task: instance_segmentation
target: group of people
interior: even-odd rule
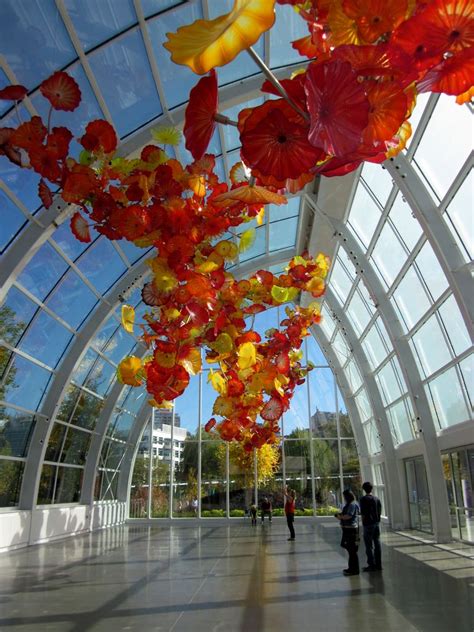
[[[363,535],[368,565],[363,568],[363,572],[382,571],[381,558],[380,533],[381,501],[372,494],[373,486],[368,480],[362,487],[365,494],[360,500],[360,506],[356,502],[354,494],[348,489],[343,492],[345,503],[340,513],[335,516],[340,522],[342,530],[341,546],[347,550],[349,559],[348,568],[343,570],[344,575],[359,575],[358,545],[359,541],[359,513],[362,521]]]
[[[285,501],[285,505],[284,509],[288,527],[290,532],[290,536],[287,540],[295,540],[294,521],[296,492],[294,489],[290,489],[286,486],[284,491]],[[268,516],[270,523],[272,520],[272,504],[270,499],[266,496],[262,498],[261,507],[261,521],[263,525],[265,516]],[[250,508],[250,514],[253,526],[257,524],[257,507],[254,503]]]
[[[362,486],[365,493],[358,505],[352,491],[346,489],[343,493],[345,503],[341,511],[334,516],[339,520],[342,531],[341,546],[347,550],[349,558],[348,568],[343,570],[345,576],[358,575],[360,571],[358,555],[359,536],[359,514],[362,522],[363,536],[368,564],[361,570],[365,572],[382,571],[381,558],[380,532],[381,502],[372,492],[374,487],[368,480]],[[284,493],[285,497],[285,514],[290,535],[289,541],[295,540],[294,520],[295,514],[295,504],[296,494],[295,490],[285,487]],[[272,502],[266,495],[261,502],[261,520],[262,524],[266,515],[272,521]],[[257,525],[257,507],[254,503],[250,508],[250,513],[253,525]]]

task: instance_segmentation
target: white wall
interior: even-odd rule
[[[0,552],[83,533],[124,523],[126,514],[126,504],[122,502],[102,502],[96,503],[91,507],[87,505],[63,505],[43,507],[37,507],[33,511],[7,510],[0,512]]]

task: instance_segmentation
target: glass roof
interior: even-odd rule
[[[78,242],[61,216],[52,224],[52,215],[40,206],[37,194],[39,177],[29,170],[18,170],[0,155],[0,250],[9,269],[0,308],[4,322],[1,345],[1,415],[12,423],[20,417],[25,431],[10,457],[24,460],[36,415],[41,417],[48,388],[56,383],[63,362],[80,334],[92,321],[95,325],[70,375],[66,376],[47,464],[63,462],[83,467],[89,438],[116,383],[115,372],[119,359],[137,349],[137,340],[120,329],[120,302],[115,290],[124,278],[132,288],[125,298],[137,307],[138,319],[145,309],[138,289],[143,270],[136,274],[147,252],[126,241],[112,242],[93,232],[92,244]],[[67,124],[75,134],[81,134],[86,122],[99,117],[111,121],[122,141],[121,151],[136,150],[135,138],[147,138],[147,128],[160,123],[181,125],[188,94],[198,78],[186,67],[173,65],[162,45],[166,33],[200,17],[213,17],[230,8],[232,0],[212,1],[133,0],[55,0],[3,0],[0,4],[0,87],[21,82],[30,88],[29,97],[16,113],[0,100],[1,127],[36,114],[47,116],[43,99],[38,98],[38,85],[56,69],[65,69],[78,81],[83,103],[73,114],[56,113],[55,124]],[[472,404],[472,346],[462,310],[435,251],[405,196],[383,166],[366,163],[355,175],[353,192],[345,210],[328,207],[323,211],[342,219],[382,285],[385,299],[393,306],[415,359],[437,430],[468,420]],[[381,451],[367,375],[375,379],[395,445],[415,438],[414,408],[395,338],[349,249],[329,238],[322,246],[334,257],[329,282],[333,299],[323,299],[320,339],[329,343],[337,361],[336,373],[345,376],[372,455]],[[473,254],[472,193],[472,107],[456,105],[451,97],[421,95],[411,120],[414,133],[403,154],[415,169],[467,265]],[[291,256],[306,248],[320,227],[303,195],[289,198],[286,206],[267,206],[264,223],[256,228],[256,240],[231,269],[238,276],[265,267],[280,273]],[[222,113],[234,120],[241,108],[261,104],[266,98],[254,88],[262,83],[245,84],[260,71],[244,51],[233,62],[217,71],[222,98]],[[306,27],[289,5],[276,5],[277,26],[254,47],[272,70],[302,64],[288,41],[306,35]],[[102,454],[103,465],[115,459],[111,443],[126,442],[145,398],[144,390],[124,388],[120,392],[106,430],[109,440]],[[240,140],[235,127],[221,127],[212,138],[210,149],[217,154],[217,172],[223,180],[239,157]],[[307,395],[300,392],[284,423],[295,428]],[[192,159],[182,143],[174,151],[184,164]],[[439,152],[439,138],[446,137],[446,121],[450,121],[450,142]],[[359,365],[353,347],[359,345],[369,368]],[[341,324],[340,313],[349,319],[349,331]],[[28,242],[29,231],[37,237]]]

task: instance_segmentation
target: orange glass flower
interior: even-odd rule
[[[241,135],[242,146],[241,155],[245,163],[251,168],[255,168],[262,174],[272,176],[279,180],[290,178],[294,179],[305,173],[322,158],[323,152],[308,141],[309,128],[284,100],[271,100],[254,109],[251,115],[245,121]]]
[[[233,8],[230,12],[213,20],[198,20],[190,25],[180,27],[176,33],[167,33],[168,41],[164,43],[164,47],[171,53],[171,58],[175,63],[189,66],[196,74],[204,74],[216,66],[221,66],[230,62],[242,51],[253,45],[259,38],[261,34],[269,29],[273,24],[275,19],[274,8],[275,0],[235,0]]]

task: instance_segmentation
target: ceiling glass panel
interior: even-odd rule
[[[100,293],[104,294],[123,274],[128,269],[111,243],[108,239],[102,238],[97,241],[92,247],[87,250],[77,263],[78,268],[95,287]]]
[[[451,355],[436,314],[433,314],[426,322],[413,336],[411,342],[420,361],[425,378],[429,376],[451,360]]]
[[[377,319],[377,326],[387,349],[390,353],[393,349],[393,346],[389,335],[385,326],[384,322],[382,318]]]
[[[27,220],[25,216],[2,190],[0,190],[0,215],[1,219],[0,226],[0,251],[4,250],[9,242],[26,222]]]
[[[377,374],[376,372],[375,377],[382,395],[385,405],[389,404],[403,394],[393,366],[390,360]]]
[[[90,445],[92,435],[75,428],[68,428],[64,443],[60,457],[60,461],[68,464],[79,465],[84,465]]]
[[[104,360],[100,358],[95,364],[84,385],[90,390],[104,397],[111,385],[111,382],[115,376],[115,367],[114,367]]]
[[[423,278],[434,301],[448,288],[448,282],[444,273],[434,253],[430,244],[427,241],[414,261],[415,262]]]
[[[363,426],[369,451],[372,455],[381,452],[381,447],[380,440],[376,425],[374,420],[371,420]]]
[[[458,172],[468,157],[472,149],[472,116],[468,105],[459,106],[451,96],[441,94],[415,153],[414,160],[425,177],[427,184],[432,187],[439,199],[443,198]],[[447,135],[447,121],[449,121],[449,142],[443,144],[443,150],[440,152],[439,140]]]
[[[393,294],[393,299],[402,317],[401,322],[405,331],[410,330],[418,321],[428,309],[430,305],[430,301],[427,295],[424,287],[414,267],[412,265],[407,271]]]
[[[67,220],[54,231],[51,238],[61,249],[67,257],[74,261],[88,248],[91,246],[91,243],[80,242],[72,233],[69,220]],[[92,236],[98,236],[98,235],[91,226],[90,229]]]
[[[377,310],[374,300],[370,294],[364,282],[364,278],[362,276],[357,287],[358,292],[364,301],[365,307],[370,313],[373,317]]]
[[[135,263],[151,250],[146,248],[140,248],[134,245],[133,243],[126,240],[121,240],[116,242],[131,264]]]
[[[53,292],[46,302],[49,308],[53,311],[72,327],[77,329],[97,302],[97,298],[74,271],[70,270],[61,281],[57,288]]]
[[[232,125],[223,125],[221,127],[224,137],[227,151],[229,151],[237,148],[241,146],[239,132],[238,128]],[[239,112],[243,109],[248,108],[253,108],[263,104],[263,97],[258,98],[243,102],[238,105],[236,105],[221,112],[233,121],[237,121]]]
[[[138,21],[134,10],[132,0],[120,0],[120,2],[113,2],[113,0],[79,0],[63,0],[83,47],[86,51],[125,29]]]
[[[361,182],[359,183],[350,212],[348,220],[349,225],[355,232],[367,250],[380,218],[381,213],[380,209]]]
[[[378,318],[376,322],[371,326],[362,342],[362,344],[372,369],[373,370],[383,362],[387,356],[387,351],[384,345],[376,324],[380,322]]]
[[[82,390],[70,422],[72,424],[92,430],[95,426],[104,405],[103,400],[96,397],[90,393],[83,391]]]
[[[312,336],[306,338],[306,343],[307,359],[311,362],[316,366],[328,366],[328,362],[321,349],[316,339]]]
[[[472,208],[474,185],[474,179],[473,170],[471,169],[461,185],[453,199],[448,206],[446,211],[449,218],[448,224],[458,240],[461,242],[465,257],[468,261],[474,258],[474,222],[472,216]]]
[[[389,224],[385,223],[372,253],[371,257],[376,263],[376,271],[389,288],[392,285],[395,279],[407,257],[407,253],[403,247]]]
[[[141,0],[141,4],[144,15],[147,17],[159,12],[164,11],[169,8],[182,3],[184,0]]]
[[[371,314],[367,308],[367,307],[357,290],[356,290],[347,308],[347,312],[351,322],[356,332],[360,335],[366,328],[371,318]]]
[[[431,94],[429,93],[423,93],[416,95],[416,106],[412,114],[409,119],[412,130],[412,134],[407,143],[406,150],[409,147],[412,141],[419,124],[421,118],[424,112],[426,106],[430,98]]]
[[[368,162],[363,165],[361,176],[368,187],[375,196],[383,208],[387,201],[393,186],[393,182],[391,177],[387,170],[380,165]]]
[[[0,406],[0,448],[2,456],[12,456],[21,458],[26,457],[31,436],[35,423],[35,417],[26,413],[4,406]],[[6,479],[0,479],[3,483]]]
[[[351,354],[349,347],[346,341],[343,337],[339,331],[334,338],[332,345],[333,350],[338,358],[340,364],[343,366],[349,358]]]
[[[117,439],[123,441],[127,440],[133,425],[135,418],[128,414],[124,412],[118,415],[116,419],[112,429],[112,436]]]
[[[269,248],[271,252],[287,248],[294,247],[296,243],[296,235],[298,224],[298,217],[270,223],[269,230]]]
[[[466,358],[459,363],[459,367],[460,367],[465,389],[466,389],[470,402],[471,407],[474,407],[474,354],[471,354]]]
[[[6,157],[0,155],[0,173],[2,181],[26,208],[32,215],[42,205],[38,197],[38,185],[40,180],[40,176],[30,169],[20,169],[9,161]],[[1,123],[6,126],[15,126],[19,123],[15,120],[9,123],[3,120]]]
[[[5,402],[16,405],[29,410],[35,411],[40,403],[46,391],[46,388],[52,374],[45,369],[18,355],[13,354],[13,359],[3,385],[2,389],[4,389],[3,398]]]
[[[54,0],[3,0],[0,4],[0,37],[2,54],[15,74],[18,83],[23,84],[32,89],[58,69],[64,67],[74,59],[76,55]]]
[[[407,400],[403,400],[386,409],[392,436],[396,446],[404,442],[409,441],[415,438],[412,424],[412,420],[407,409]]]
[[[93,350],[89,348],[81,359],[77,364],[72,374],[71,379],[78,385],[82,385],[92,366],[97,359],[99,355]]]
[[[321,328],[325,334],[328,340],[331,338],[334,331],[336,327],[335,323],[326,304],[324,304],[322,308],[322,321],[320,325]]]
[[[410,208],[406,201],[404,201],[400,191],[397,195],[390,211],[389,217],[395,226],[405,245],[409,251],[412,251],[422,234],[422,229],[419,223],[414,217]]]
[[[353,398],[355,402],[361,418],[361,421],[364,422],[372,416],[372,409],[365,387]]]
[[[471,344],[470,336],[456,301],[452,294],[441,306],[438,310],[443,322],[449,339],[456,356],[459,355],[469,348]]]
[[[13,286],[8,293],[5,301],[0,308],[0,337],[10,344],[14,346],[17,342],[31,319],[38,308],[36,304],[31,301],[21,292]]]
[[[18,348],[52,368],[55,368],[72,338],[72,334],[65,328],[45,312],[41,310],[37,317],[35,318],[18,346]]]
[[[66,261],[54,250],[50,244],[45,243],[32,258],[22,271],[17,280],[38,299],[43,300],[64,273],[68,267]]]
[[[162,113],[162,108],[156,88],[143,41],[140,31],[136,28],[128,32],[123,36],[92,53],[88,58],[92,69],[96,77],[118,133],[122,137],[128,134]]]
[[[276,67],[298,62],[300,63],[304,60],[299,53],[290,45],[292,41],[299,39],[308,35],[308,30],[305,22],[291,6],[287,5],[275,4],[276,19],[275,23],[270,32],[270,52],[271,66]]]
[[[122,358],[129,354],[135,343],[135,339],[120,326],[117,330],[116,333],[104,349],[104,352],[111,361],[118,364]]]
[[[470,414],[465,403],[461,386],[456,369],[457,368],[453,367],[430,382],[425,387],[431,397],[431,404],[433,412],[433,416],[438,418],[440,428],[445,428],[470,419]]]
[[[351,388],[352,392],[356,392],[362,385],[363,381],[358,368],[354,360],[350,360],[344,369],[345,374]]]
[[[201,3],[196,0],[192,0],[146,22],[154,53],[160,73],[160,77],[164,90],[167,107],[174,107],[188,100],[190,91],[200,78],[186,66],[174,64],[171,60],[169,52],[162,45],[166,39],[166,32],[175,32],[182,24],[189,24],[203,17],[201,9]]]
[[[338,257],[333,265],[329,283],[335,294],[343,306],[352,287],[353,281],[348,274]]]
[[[270,222],[274,222],[283,219],[287,219],[291,217],[297,217],[299,214],[300,204],[301,200],[299,196],[289,197],[287,203],[279,206],[272,204],[268,205],[265,210],[268,218]]]

